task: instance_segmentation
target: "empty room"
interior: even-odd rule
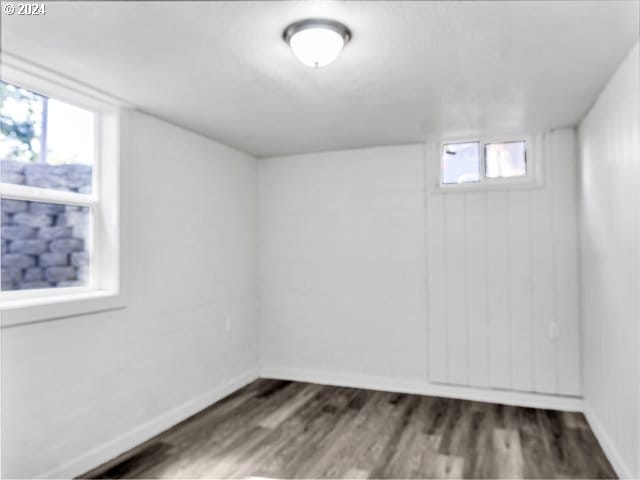
[[[0,370],[1,478],[276,479],[537,478],[640,478],[640,0],[558,1],[0,1],[0,205],[1,215]]]

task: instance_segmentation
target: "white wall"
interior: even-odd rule
[[[429,381],[476,387],[579,396],[581,392],[578,315],[575,186],[575,130],[565,129],[547,134],[540,142],[539,161],[549,160],[544,187],[533,190],[448,194],[425,192],[425,171],[440,162],[416,145],[350,150],[265,159],[259,162],[261,373],[270,376],[395,388],[436,393]],[[548,338],[548,324],[559,323],[560,340]]]
[[[260,160],[260,266],[261,372],[275,376],[337,375],[349,379],[376,376],[403,379],[425,379],[427,374],[425,303],[423,153],[422,144],[331,152]]]
[[[256,377],[258,361],[257,270],[257,161],[252,157],[140,113],[131,113],[125,130],[129,140],[124,157],[126,171],[125,240],[128,256],[123,274],[130,284],[127,309],[2,329],[2,477],[69,476],[80,474],[217,400],[223,394]],[[227,316],[232,328],[224,330]]]
[[[529,161],[541,169],[541,186],[515,190],[472,191],[443,193],[434,188],[439,182],[439,145],[429,145],[427,151],[427,262],[430,377],[432,381],[464,385],[577,396],[581,394],[577,270],[576,187],[575,129],[560,129],[536,136],[528,147]],[[559,338],[549,338],[550,324],[556,324]]]
[[[579,190],[581,249],[581,306],[583,325],[584,377],[584,395],[589,420],[620,476],[640,477],[640,417],[639,290],[639,191],[640,177],[639,48],[637,43],[612,78],[579,128],[580,186]]]

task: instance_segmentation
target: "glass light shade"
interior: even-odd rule
[[[331,63],[337,58],[345,44],[345,38],[339,33],[332,29],[320,26],[306,28],[294,33],[289,40],[290,47],[297,58],[305,65],[315,68],[323,67]]]

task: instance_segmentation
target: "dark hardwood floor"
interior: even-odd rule
[[[130,451],[85,474],[82,478],[227,478],[250,477],[273,478],[615,478],[615,474],[582,414],[449,399],[293,382],[260,379]]]

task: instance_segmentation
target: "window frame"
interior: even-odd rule
[[[0,78],[4,81],[90,111],[94,114],[94,162],[92,170],[92,190],[90,194],[84,194],[29,186],[0,183],[0,197],[9,199],[85,206],[90,208],[90,231],[89,235],[90,273],[89,282],[87,286],[0,291],[1,327],[5,327],[118,308],[125,306],[125,291],[121,276],[122,265],[120,205],[121,201],[120,170],[122,109],[126,104],[101,92],[44,68],[3,53]]]
[[[530,134],[521,135],[481,135],[452,138],[443,138],[438,143],[437,184],[433,190],[443,192],[488,191],[493,190],[526,188],[534,188],[541,185],[541,177],[536,155],[537,138]],[[478,182],[456,183],[443,183],[443,157],[442,153],[445,145],[460,143],[472,143],[479,142],[479,164],[480,178]],[[485,147],[489,144],[518,142],[525,141],[526,176],[490,178],[486,176],[486,168]]]

